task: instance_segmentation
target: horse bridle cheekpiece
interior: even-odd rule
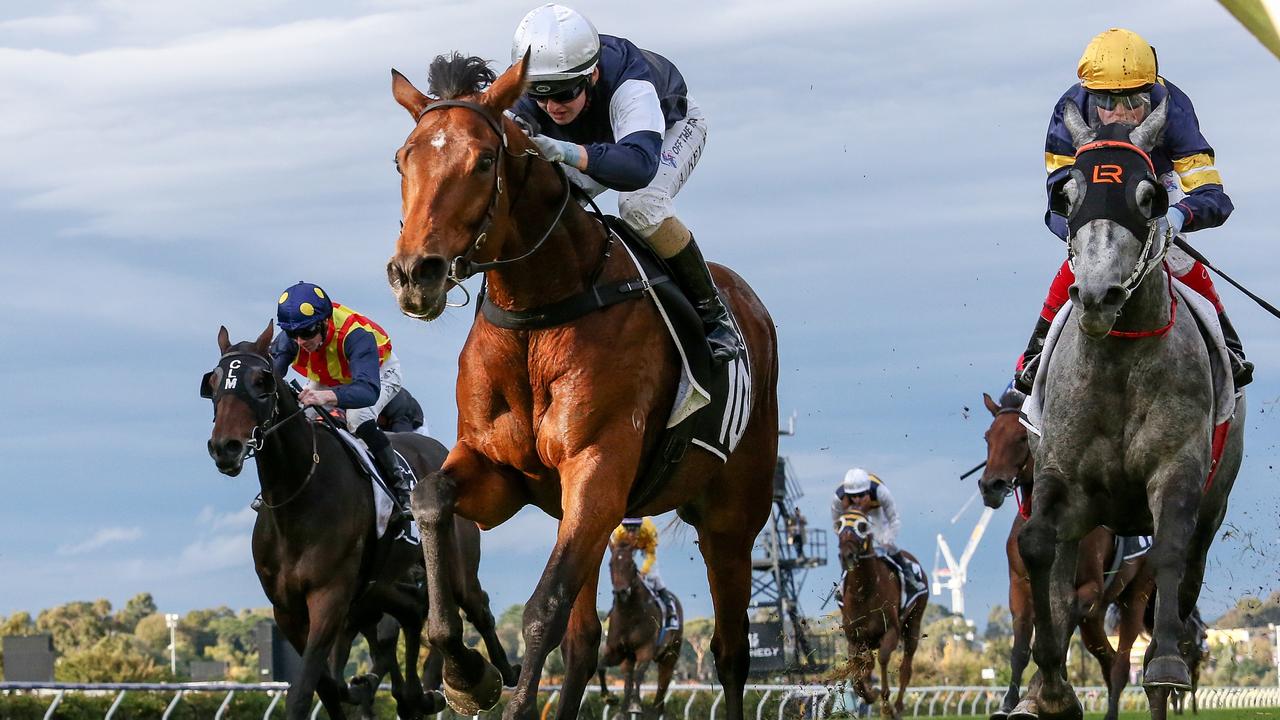
[[[216,367],[201,378],[200,397],[216,402],[224,395],[233,394],[243,400],[252,410],[257,423],[252,430],[248,444],[253,451],[260,450],[264,439],[271,432],[278,410],[276,382],[270,362],[261,355],[241,350],[233,350],[222,355]],[[250,370],[259,370],[260,374],[249,380]]]
[[[494,189],[482,220],[476,231],[474,240],[465,252],[451,260],[449,267],[449,279],[458,285],[471,276],[500,266],[518,262],[529,257],[539,250],[559,222],[567,206],[571,191],[571,186],[565,173],[558,163],[552,163],[564,188],[564,193],[559,208],[553,221],[542,236],[529,251],[518,257],[482,263],[472,262],[471,258],[482,248],[487,239],[487,234],[493,219],[498,201],[503,192],[502,180],[504,156],[520,157],[529,156],[541,158],[536,149],[527,149],[522,153],[510,152],[507,134],[501,122],[493,117],[486,107],[476,102],[450,99],[433,102],[420,112],[415,120],[418,124],[427,113],[454,107],[466,108],[480,115],[502,142],[494,169]]]
[[[1168,247],[1168,241],[1156,243],[1160,219],[1166,214],[1168,207],[1168,193],[1155,174],[1153,164],[1148,154],[1132,143],[1119,140],[1097,140],[1079,148],[1068,178],[1074,178],[1083,197],[1068,210],[1061,188],[1055,194],[1053,211],[1066,215],[1070,238],[1074,237],[1081,228],[1094,220],[1104,220],[1121,225],[1138,238],[1146,238],[1134,273],[1122,284],[1127,291],[1135,288],[1150,271],[1161,262]],[[1144,181],[1150,182],[1155,192],[1150,207],[1143,210],[1138,198],[1139,188]],[[1074,265],[1074,249],[1069,241],[1069,259]]]

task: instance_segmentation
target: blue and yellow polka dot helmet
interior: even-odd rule
[[[299,282],[284,291],[279,297],[277,311],[278,326],[287,333],[294,332],[310,327],[331,317],[332,313],[332,303],[326,292],[318,286],[307,282]]]

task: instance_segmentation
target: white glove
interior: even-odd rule
[[[1176,235],[1181,231],[1186,219],[1185,215],[1182,210],[1174,206],[1170,206],[1166,215],[1166,220],[1168,223],[1172,234]]]
[[[546,159],[553,162],[559,162],[578,168],[583,152],[583,148],[578,144],[554,139],[543,135],[536,135],[531,137],[531,141],[537,146],[541,155]]]

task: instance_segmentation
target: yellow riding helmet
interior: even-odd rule
[[[1079,60],[1077,73],[1082,85],[1088,90],[1105,91],[1119,91],[1130,90],[1155,84],[1157,76],[1157,64],[1154,50],[1143,38],[1133,31],[1117,28],[1112,28],[1092,38]]]

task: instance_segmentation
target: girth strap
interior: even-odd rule
[[[619,282],[602,283],[588,290],[560,301],[526,311],[507,310],[494,305],[486,294],[481,300],[480,311],[491,324],[505,329],[524,330],[544,329],[566,324],[591,313],[622,302],[641,297],[650,287],[671,281],[668,275],[659,275],[646,281],[638,277]]]

